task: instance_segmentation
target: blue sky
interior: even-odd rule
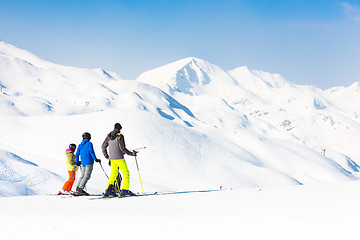
[[[90,68],[100,68],[118,73],[123,78],[134,79],[144,71],[190,56],[201,58],[228,70],[244,65],[250,68],[281,74],[288,80],[297,84],[310,84],[324,89],[336,86],[347,86],[356,81],[360,81],[360,0],[349,0],[345,1],[331,0],[221,0],[111,0],[0,0],[0,39],[31,52],[45,59],[59,64]]]

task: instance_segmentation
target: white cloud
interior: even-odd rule
[[[358,22],[360,22],[360,7],[356,5],[353,5],[349,3],[345,2],[344,2],[341,4],[346,15],[352,19]]]

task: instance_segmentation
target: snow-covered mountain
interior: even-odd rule
[[[360,159],[359,151],[357,149],[360,143],[358,136],[360,119],[360,91],[358,82],[347,88],[343,87],[330,89],[324,91],[313,86],[303,86],[292,84],[278,74],[272,74],[256,70],[250,70],[246,67],[242,67],[226,72],[217,66],[196,58],[187,58],[147,72],[142,75],[136,80],[157,86],[186,105],[197,118],[209,125],[231,131],[248,130],[252,133],[256,133],[263,137],[277,138],[291,140],[321,152],[323,149],[342,153],[356,159]],[[188,88],[182,88],[176,86],[188,86]]]
[[[101,69],[79,69],[71,67],[54,64],[39,58],[31,53],[17,48],[4,42],[0,42],[0,86],[2,91],[0,105],[1,103],[1,113],[8,115],[21,115],[25,116],[44,115],[51,113],[63,114],[69,114],[84,113],[93,110],[98,111],[114,104],[113,99],[117,94],[111,84],[120,78],[116,74],[107,72]]]
[[[176,92],[184,93],[192,96],[196,96],[208,93],[216,94],[228,91],[228,87],[237,84],[235,80],[225,71],[219,67],[197,58],[191,57],[148,71],[139,76],[137,80],[156,86],[172,94],[172,95]]]
[[[332,88],[324,91],[313,86],[301,86],[291,83],[278,74],[273,74],[241,67],[228,71],[206,61],[193,57],[180,60],[144,73],[135,80],[123,80],[116,74],[100,69],[82,69],[54,64],[44,60],[4,42],[0,42],[0,149],[4,149],[1,156],[0,177],[6,170],[6,166],[16,158],[33,164],[13,166],[23,169],[38,167],[53,174],[48,177],[54,180],[47,183],[56,191],[67,176],[64,151],[70,142],[78,144],[84,131],[91,132],[97,156],[102,159],[100,148],[101,143],[116,121],[124,126],[123,132],[129,149],[146,146],[146,150],[140,151],[139,158],[144,184],[147,190],[167,190],[216,188],[223,186],[232,188],[292,184],[306,184],[316,181],[357,180],[360,161],[359,145],[360,123],[360,91],[358,82],[349,87]],[[106,184],[103,171],[96,167],[88,187],[93,191],[103,191]],[[139,190],[139,181],[130,164],[132,188]],[[12,195],[3,191],[11,180],[0,179],[0,195]],[[48,187],[29,189],[31,194],[49,192]],[[14,191],[13,195],[24,194]],[[105,163],[105,170],[110,171]]]

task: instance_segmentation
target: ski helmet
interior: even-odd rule
[[[86,132],[82,134],[82,138],[85,139],[90,140],[91,138],[91,134],[87,132]]]
[[[114,125],[114,129],[118,129],[121,130],[122,128],[121,124],[119,123],[117,123]]]
[[[69,149],[73,151],[75,151],[76,147],[76,144],[72,143],[69,145]]]

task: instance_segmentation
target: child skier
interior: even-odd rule
[[[67,169],[69,174],[69,178],[65,183],[63,186],[62,190],[58,193],[61,194],[71,194],[72,192],[71,190],[75,180],[76,176],[76,172],[78,168],[75,161],[75,157],[74,153],[76,149],[76,145],[72,143],[68,146],[70,147],[65,151],[66,155],[66,159]]]

